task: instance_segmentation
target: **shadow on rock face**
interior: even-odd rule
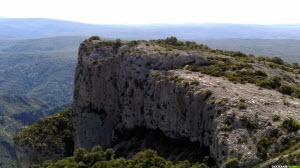
[[[165,135],[159,130],[154,130],[148,129],[144,127],[137,127],[133,129],[122,129],[116,132],[116,137],[113,143],[112,147],[116,152],[117,155],[127,158],[131,158],[135,154],[140,151],[147,149],[152,149],[158,151],[161,156],[169,160],[173,161],[177,161],[188,160],[191,162],[202,162],[204,157],[210,155],[208,147],[201,147],[199,142],[192,142],[187,138],[170,138]]]

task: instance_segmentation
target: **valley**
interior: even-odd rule
[[[71,107],[74,72],[76,64],[77,47],[84,38],[82,37],[56,37],[51,38],[24,40],[1,41],[0,44],[7,44],[1,46],[0,57],[0,137],[1,141],[0,146],[0,159],[1,167],[15,167],[16,163],[16,158],[12,139],[15,132],[25,125],[29,125],[33,123],[39,118],[54,114],[59,110]]]

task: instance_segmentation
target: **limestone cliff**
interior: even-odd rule
[[[296,164],[299,157],[300,127],[299,121],[300,91],[297,87],[300,79],[299,75],[293,67],[277,59],[258,58],[238,52],[230,52],[210,49],[206,46],[196,44],[192,42],[179,42],[173,38],[165,40],[123,42],[119,41],[105,41],[91,38],[80,45],[75,79],[74,98],[72,109],[73,139],[75,148],[82,147],[90,150],[96,145],[100,145],[104,148],[110,147],[114,149],[117,155],[129,158],[139,151],[149,148],[155,149],[167,159],[172,160],[180,160],[187,159],[202,162],[204,156],[209,155],[216,167],[229,167],[233,165],[246,168],[255,166],[266,167],[273,163]],[[23,156],[27,145],[16,141],[18,156]],[[35,151],[37,147],[33,145],[29,151]],[[54,161],[64,157],[58,156]],[[27,160],[28,165],[34,162]],[[43,151],[54,151],[41,149]],[[45,157],[39,160],[44,161]]]
[[[77,67],[76,71],[73,110],[74,141],[76,147],[83,147],[89,149],[98,144],[108,147],[120,138],[119,133],[143,126],[149,130],[158,130],[171,139],[188,138],[190,142],[199,142],[199,150],[209,148],[209,155],[214,158],[218,166],[224,165],[225,161],[231,158],[239,158],[241,167],[251,167],[263,161],[257,154],[256,142],[263,136],[270,134],[278,129],[280,122],[273,122],[271,118],[275,113],[282,119],[289,117],[299,120],[298,110],[300,101],[297,99],[285,98],[291,105],[286,106],[282,104],[282,94],[276,91],[260,88],[252,84],[236,84],[225,79],[201,74],[187,70],[189,65],[201,67],[213,64],[210,58],[218,55],[209,52],[188,50],[168,49],[154,43],[142,42],[132,45],[131,43],[119,44],[112,42],[95,40],[84,42],[80,47]],[[286,135],[282,135],[281,139],[287,136],[292,140],[299,135],[299,131]],[[176,68],[185,66],[186,68]]]

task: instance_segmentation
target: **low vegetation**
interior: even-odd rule
[[[288,132],[292,132],[297,131],[300,129],[300,125],[299,121],[296,120],[291,118],[286,118],[288,119],[285,119],[281,125],[283,129],[284,129]]]
[[[91,40],[101,40],[99,36],[92,36],[88,39]]]
[[[268,157],[268,147],[276,141],[276,138],[272,138],[262,137],[261,139],[257,141],[256,145],[257,149],[257,156],[264,160],[266,160]]]
[[[269,159],[279,158],[276,164],[280,165],[295,165],[299,164],[300,156],[299,149],[300,151],[300,138],[298,137],[291,139],[287,138],[285,144],[279,148],[276,148],[274,152],[272,153],[267,153],[269,152],[268,148],[276,141],[276,137],[268,138],[264,137],[258,141],[257,146],[258,151],[257,156],[258,156],[264,160],[265,162],[261,163],[260,164],[255,166],[255,168],[260,167],[258,166],[266,162]]]
[[[239,103],[238,106],[239,109],[246,109],[247,107],[248,106],[244,103]]]
[[[212,49],[207,46],[200,44],[196,44],[195,42],[185,41],[186,42],[179,41],[174,37],[170,37],[166,39],[150,40],[150,43],[159,45],[167,49],[169,48],[173,49],[182,50],[194,50],[207,52],[216,54],[215,56],[206,58],[212,62],[212,64],[208,66],[204,66],[200,67],[194,65],[190,65],[185,68],[188,70],[194,72],[199,72],[213,76],[218,77],[224,77],[231,81],[235,83],[251,83],[263,88],[272,89],[276,90],[284,94],[299,98],[300,98],[300,88],[294,84],[292,77],[287,75],[283,76],[269,76],[265,71],[261,70],[255,70],[252,64],[264,64],[268,67],[272,69],[280,69],[287,72],[291,72],[297,75],[299,71],[299,65],[296,63],[290,64],[283,61],[280,57],[276,57],[270,58],[262,56],[255,58],[252,54],[248,55],[238,51],[225,51],[216,49]]]
[[[90,153],[82,148],[76,149],[73,156],[60,160],[55,163],[48,161],[45,162],[41,165],[35,165],[31,167],[36,168],[50,168],[48,167],[55,168],[96,168],[208,168],[205,163],[193,163],[193,164],[186,160],[185,161],[173,162],[167,160],[159,156],[157,152],[153,150],[146,150],[138,153],[130,159],[125,159],[121,157],[115,157],[115,152],[111,149],[102,150],[101,146],[95,146]]]
[[[52,116],[46,118],[40,119],[32,125],[25,128],[17,133],[14,138],[14,142],[19,145],[24,146],[43,147],[64,148],[66,149],[67,155],[73,152],[73,147],[72,130],[71,109],[67,109],[59,112]]]
[[[280,116],[276,115],[273,115],[272,118],[273,121],[275,122],[280,120]]]
[[[117,40],[112,41],[114,40],[107,41],[109,40],[101,41],[100,41],[94,45],[95,49],[98,49],[102,47],[113,47],[115,49],[119,48],[123,43],[122,42],[120,39],[115,39]],[[90,48],[90,44],[91,44],[93,40],[100,40],[102,39],[98,36],[93,36],[88,39],[87,39],[81,43],[80,47],[86,51],[88,51]]]
[[[239,166],[239,162],[237,158],[233,158],[228,160],[225,162],[225,167],[228,168],[238,168]]]
[[[275,147],[274,152],[270,153],[269,147],[277,142],[280,135],[279,131],[275,129],[275,131],[272,135],[272,136],[260,138],[256,143],[257,151],[257,156],[262,159],[265,160],[274,158],[279,157],[281,161],[280,162],[280,163],[285,164],[290,163],[294,163],[294,159],[296,158],[300,159],[300,155],[298,154],[294,154],[292,153],[300,149],[300,137],[298,136],[291,138],[281,139],[283,145],[279,147],[273,146]],[[287,118],[282,122],[281,127],[283,129],[288,132],[294,132],[299,130],[300,129],[300,125],[298,121],[291,118]],[[273,115],[272,119],[276,121],[280,119],[277,115]],[[284,156],[288,154],[288,157]]]

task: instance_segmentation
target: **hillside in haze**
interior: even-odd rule
[[[38,119],[52,114],[59,110],[70,107],[73,93],[73,84],[74,74],[77,58],[78,45],[85,38],[81,37],[55,37],[53,38],[34,39],[22,40],[12,40],[0,41],[1,46],[0,49],[0,150],[0,167],[5,166],[14,167],[16,161],[12,141],[12,136],[19,127],[33,123]]]
[[[96,34],[106,38],[137,39],[152,39],[165,38],[171,36],[175,36],[180,39],[184,40],[187,39],[191,40],[204,39],[231,38],[245,38],[276,39],[300,39],[300,25],[267,25],[233,24],[219,24],[215,23],[199,24],[180,24],[176,25],[172,24],[160,24],[138,25],[99,25],[87,24],[75,22],[58,20],[48,19],[0,19],[0,39],[32,38],[36,38],[58,36],[88,36]]]
[[[290,63],[295,62],[300,62],[300,40],[292,39],[237,39],[211,39],[209,40],[195,40],[199,43],[207,44],[208,45],[213,48],[227,50],[241,51],[246,53],[249,54],[253,54],[259,56],[266,56],[275,57],[275,56],[283,58],[286,61]]]
[[[58,38],[53,38],[30,40],[18,41],[0,51],[0,84],[1,82],[0,94],[4,95],[7,94],[12,94],[23,95],[41,98],[50,103],[61,104],[67,103],[71,101],[71,90],[73,75],[76,63],[77,45],[85,38],[79,37],[56,37]]]

